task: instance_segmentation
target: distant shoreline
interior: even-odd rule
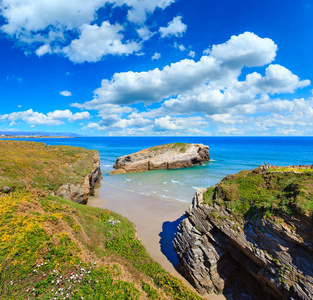
[[[48,138],[73,138],[75,137],[65,136],[31,136],[33,135],[26,136],[22,135],[24,136],[17,135],[15,136],[1,135],[0,134],[0,139],[7,138],[9,139],[14,138],[24,139],[35,138],[39,139]]]

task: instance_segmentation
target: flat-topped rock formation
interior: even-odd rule
[[[210,161],[209,147],[202,144],[173,143],[172,143],[148,148],[132,154],[124,156],[118,158],[114,166],[115,170],[110,173],[111,175],[116,174],[142,172],[150,170],[169,169],[175,169],[191,167],[192,165],[201,164],[206,161]]]

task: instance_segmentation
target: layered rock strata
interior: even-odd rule
[[[116,169],[109,174],[118,174],[125,173],[142,172],[150,170],[169,169],[173,169],[186,168],[196,164],[201,164],[206,161],[210,161],[209,147],[201,144],[195,144],[176,143],[172,144],[167,144],[149,148],[129,155],[123,156],[118,158],[114,166],[112,166]]]
[[[179,226],[174,242],[174,247],[180,262],[181,269],[184,274],[200,293],[205,295],[211,292],[222,292],[234,299],[313,299],[313,226],[312,217],[296,213],[290,215],[280,212],[277,217],[265,218],[256,214],[249,220],[235,219],[232,211],[225,206],[216,204],[210,205],[204,203],[204,195],[207,189],[199,189],[195,195],[192,203],[186,211],[186,217]]]
[[[93,167],[91,171],[83,178],[81,182],[77,184],[69,183],[64,184],[53,194],[81,204],[87,204],[89,196],[93,196],[95,192],[95,188],[100,185],[101,175],[99,154],[97,153],[92,157],[93,163]]]

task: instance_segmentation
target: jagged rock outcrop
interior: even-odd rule
[[[112,166],[116,169],[109,174],[118,174],[125,173],[142,172],[150,170],[167,169],[176,169],[190,167],[196,164],[202,164],[202,162],[210,160],[209,151],[209,147],[201,144],[172,143],[174,144],[169,144],[153,147],[139,151],[139,152],[124,156],[118,158],[114,166]]]
[[[100,161],[99,154],[97,153],[92,157],[93,163],[93,169],[83,178],[82,182],[77,184],[69,183],[64,184],[53,194],[81,204],[87,204],[89,196],[94,195],[95,189],[100,183],[101,178]]]
[[[214,193],[212,197],[214,201],[210,203],[205,203],[210,193],[209,189],[201,189],[197,191],[192,203],[186,211],[186,217],[179,226],[174,242],[174,247],[180,262],[181,269],[184,274],[200,293],[221,292],[236,299],[313,299],[313,227],[312,216],[308,215],[309,209],[305,213],[301,213],[296,207],[297,195],[302,196],[301,192],[296,192],[299,187],[298,182],[306,182],[299,190],[312,195],[312,191],[307,191],[303,186],[310,186],[313,180],[312,172],[306,174],[276,173],[258,174],[258,170],[254,170],[255,174],[243,173],[238,181],[234,181],[234,176],[229,176],[212,189]],[[290,195],[292,211],[288,213],[284,212],[282,203],[272,211],[273,215],[267,217],[258,212],[266,211],[255,202],[247,211],[244,217],[239,217],[231,203],[231,196],[230,192],[236,195],[236,189],[239,185],[239,180],[244,180],[247,176],[250,181],[254,178],[261,189],[269,187],[271,182],[275,179],[287,195],[284,202]],[[276,201],[268,198],[268,203]],[[277,193],[276,200],[281,196]],[[284,188],[285,181],[288,185]],[[260,177],[252,177],[253,174]],[[244,197],[240,200],[244,202]]]

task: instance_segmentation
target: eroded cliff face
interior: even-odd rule
[[[210,161],[209,148],[210,147],[200,144],[173,143],[175,144],[167,144],[149,148],[129,155],[123,156],[118,158],[114,166],[112,166],[116,169],[109,174],[115,174],[139,172],[162,169],[176,169],[190,167],[196,164],[201,164],[206,161]]]
[[[221,292],[235,299],[313,299],[313,228],[312,217],[297,213],[287,214],[281,211],[267,219],[263,215],[254,214],[250,219],[236,218],[229,207],[217,201],[210,205],[204,202],[207,189],[200,189],[196,193],[192,203],[186,212],[186,217],[179,226],[174,243],[174,247],[180,262],[182,272],[197,289],[200,293],[205,294],[212,292]]]
[[[100,161],[99,155],[97,152],[92,158],[93,168],[86,176],[82,178],[81,182],[77,184],[69,183],[64,184],[53,194],[81,204],[87,204],[89,196],[93,196],[95,192],[95,188],[100,185],[101,176]]]

